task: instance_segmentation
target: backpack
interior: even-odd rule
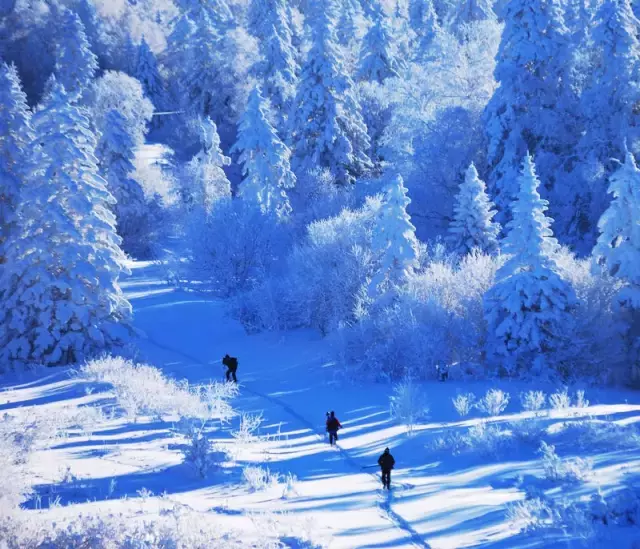
[[[237,369],[238,365],[238,361],[236,357],[230,357],[226,365],[230,368],[229,369],[233,370]]]

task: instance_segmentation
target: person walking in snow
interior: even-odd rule
[[[332,447],[338,439],[337,431],[343,427],[335,416],[334,411],[331,411],[327,419],[326,424],[326,429],[329,434],[330,445],[331,443]]]
[[[381,477],[384,488],[390,489],[391,474],[391,470],[393,469],[395,464],[395,460],[391,454],[389,448],[387,447],[379,458],[378,463],[381,468]]]
[[[236,373],[238,366],[238,360],[236,357],[232,357],[227,353],[222,360],[223,365],[227,366],[226,377],[226,381],[229,382],[232,378],[235,383],[237,383]]]

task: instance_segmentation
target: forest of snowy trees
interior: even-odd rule
[[[637,383],[640,377],[640,145],[640,2],[613,0],[0,0],[0,368],[77,363],[100,353],[126,349],[134,335],[129,323],[133,312],[118,284],[131,258],[165,260],[171,281],[225,298],[249,331],[313,328],[325,335],[348,376],[387,379],[409,374],[427,379],[448,364],[452,376],[478,375],[584,377],[600,382]],[[152,143],[167,151],[162,164],[142,166],[137,155]]]

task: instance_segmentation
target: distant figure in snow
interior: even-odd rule
[[[389,448],[385,448],[384,453],[378,458],[378,463],[381,468],[381,476],[384,489],[385,488],[390,489],[391,474],[391,470],[393,469],[395,464],[395,460],[391,454]]]
[[[437,365],[436,367],[438,379],[443,382],[448,380],[449,373],[449,369],[448,365]]]
[[[325,430],[327,433],[328,435],[328,429],[327,427],[330,416],[330,412],[327,411],[325,415]]]
[[[227,367],[226,375],[226,379],[228,383],[232,378],[235,383],[237,383],[236,373],[238,366],[238,360],[236,357],[232,357],[227,353],[222,360],[222,364]]]
[[[335,416],[334,411],[331,411],[327,419],[326,424],[326,429],[329,434],[330,445],[331,443],[332,447],[338,439],[337,431],[343,427]]]

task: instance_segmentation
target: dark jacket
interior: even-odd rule
[[[383,453],[378,460],[379,465],[383,471],[388,471],[393,469],[395,464],[395,460],[390,453]]]
[[[342,427],[338,419],[334,416],[328,418],[326,424],[327,431],[332,432],[336,432]]]
[[[223,364],[228,367],[230,371],[236,371],[238,367],[238,361],[236,357],[225,356],[222,361]]]

